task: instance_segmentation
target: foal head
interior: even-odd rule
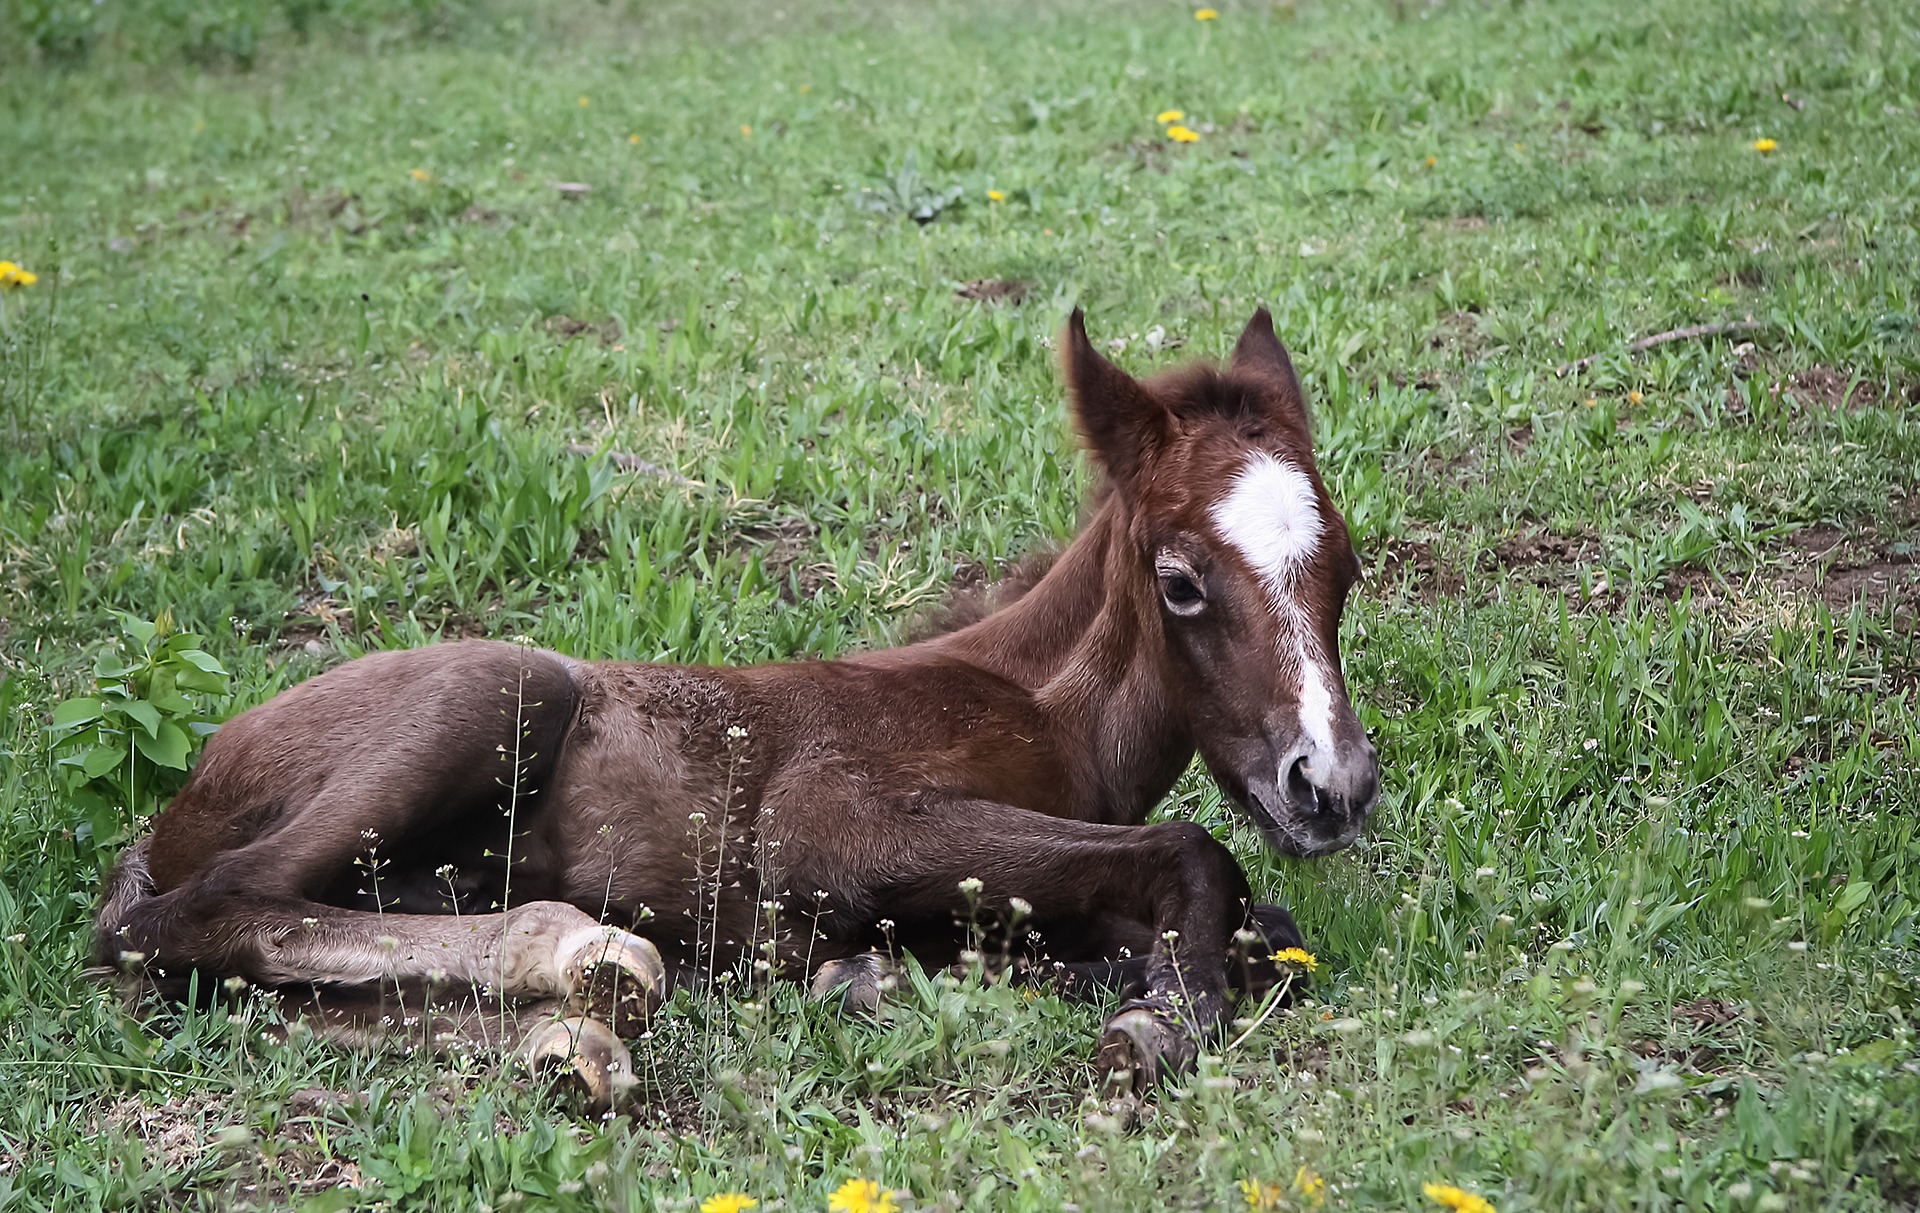
[[[1127,515],[1128,565],[1163,632],[1171,682],[1208,768],[1275,849],[1294,856],[1321,855],[1346,846],[1360,833],[1379,793],[1378,759],[1348,700],[1338,649],[1338,626],[1347,593],[1361,572],[1346,526],[1317,473],[1302,392],[1265,308],[1255,311],[1224,370],[1200,365],[1139,382],[1106,360],[1088,340],[1081,311],[1074,310],[1063,343],[1063,361],[1079,424]]]

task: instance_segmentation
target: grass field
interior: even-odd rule
[[[94,5],[5,0],[0,23],[0,255],[39,276],[0,295],[0,1210],[247,1206],[689,1209],[728,1189],[773,1210],[820,1210],[848,1179],[872,1178],[906,1209],[1433,1208],[1421,1185],[1452,1183],[1510,1209],[1913,1209],[1920,1200],[1920,638],[1920,13],[1902,0],[1264,3],[983,4],[784,0],[727,14],[696,3],[381,8],[375,0]],[[1311,995],[1139,1108],[1104,1103],[1091,1070],[1100,1009],[941,974],[916,980],[876,1023],[844,1022],[787,988],[679,994],[636,1050],[650,1093],[637,1114],[602,1125],[497,1060],[266,1041],[272,1007],[129,1017],[82,975],[100,872],[175,786],[198,730],[354,653],[460,635],[523,637],[579,655],[727,663],[833,653],[899,638],[944,592],[1073,529],[1087,476],[1067,428],[1049,346],[1074,302],[1130,370],[1220,354],[1263,301],[1309,382],[1323,466],[1370,569],[1345,623],[1348,680],[1388,768],[1378,825],[1359,847],[1312,864],[1269,858],[1197,770],[1163,810],[1214,827],[1265,893],[1291,904],[1322,963]],[[1739,332],[1627,351],[1634,339],[1690,325],[1752,322]]]

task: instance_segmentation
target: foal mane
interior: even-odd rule
[[[1059,541],[1045,541],[1021,557],[996,580],[972,579],[952,585],[943,601],[911,622],[907,636],[909,643],[927,640],[962,630],[1010,606],[1021,599],[1045,577],[1065,549]]]

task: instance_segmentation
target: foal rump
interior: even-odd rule
[[[153,833],[126,852],[110,880],[96,931],[96,960],[109,968],[136,966],[165,989],[176,989],[193,969],[215,976],[274,973],[288,936],[315,936],[339,911],[388,921],[407,916],[479,915],[550,896],[556,868],[545,819],[546,791],[580,702],[568,661],[553,654],[508,643],[466,642],[369,655],[308,681],[236,717],[215,734],[187,785],[157,820]]]

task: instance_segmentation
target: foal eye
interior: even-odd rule
[[[1190,614],[1198,610],[1204,603],[1204,595],[1195,582],[1183,574],[1171,573],[1162,575],[1162,594],[1169,608],[1180,614]]]

